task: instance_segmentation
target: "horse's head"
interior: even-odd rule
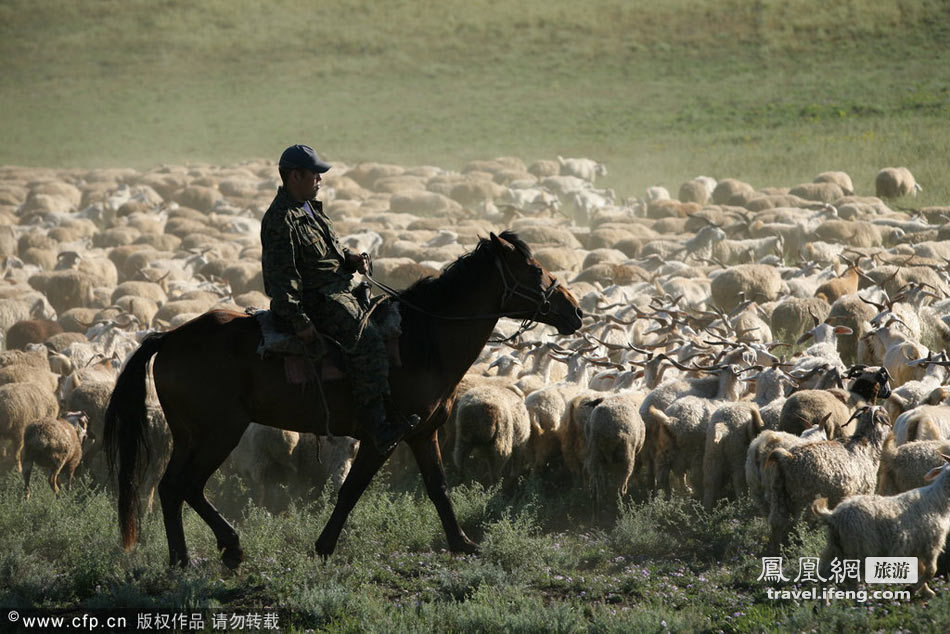
[[[560,334],[571,334],[580,327],[583,314],[576,300],[568,289],[564,286],[533,257],[527,245],[514,232],[506,231],[497,236],[490,233],[491,244],[503,285],[503,293],[501,309],[507,316],[541,322],[555,327]]]

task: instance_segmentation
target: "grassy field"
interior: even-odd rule
[[[109,496],[83,485],[57,499],[42,486],[28,503],[22,500],[22,483],[10,473],[0,483],[0,606],[22,610],[68,608],[71,615],[87,609],[121,606],[143,610],[255,610],[278,613],[285,631],[569,632],[694,631],[943,631],[950,620],[950,587],[943,578],[934,585],[939,596],[929,602],[839,600],[825,607],[812,601],[768,600],[767,585],[756,580],[762,570],[760,557],[768,526],[743,505],[723,505],[711,514],[684,499],[646,501],[624,507],[615,521],[592,522],[589,503],[581,493],[564,494],[537,480],[526,481],[511,495],[478,487],[457,487],[452,495],[463,526],[483,546],[479,556],[448,555],[436,514],[420,489],[393,489],[384,482],[374,485],[356,508],[334,556],[327,562],[307,555],[330,510],[329,495],[275,517],[251,504],[240,505],[235,482],[217,476],[214,499],[234,516],[248,558],[237,574],[231,574],[217,560],[212,532],[187,508],[184,523],[194,565],[186,571],[167,569],[164,533],[157,512],[146,520],[143,543],[129,556],[119,550],[113,503]],[[797,557],[820,555],[824,535],[807,528],[785,558],[785,573],[794,577]],[[803,586],[789,582],[775,587],[788,590]]]
[[[0,112],[0,164],[145,167],[190,161],[228,163],[276,155],[289,143],[306,140],[337,161],[375,160],[460,167],[466,160],[508,154],[529,159],[587,155],[609,163],[608,183],[629,196],[655,183],[673,187],[699,173],[742,178],[756,185],[795,185],[826,169],[848,170],[860,192],[872,192],[874,173],[886,165],[908,165],[925,188],[919,205],[950,201],[950,131],[950,3],[945,0],[826,3],[816,0],[671,0],[662,3],[624,0],[502,2],[498,1],[308,3],[304,2],[94,0],[75,4],[6,0],[0,4]]]

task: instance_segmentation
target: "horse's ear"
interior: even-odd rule
[[[490,239],[492,244],[494,248],[498,249],[502,249],[506,248],[511,249],[511,246],[492,232],[490,232]]]

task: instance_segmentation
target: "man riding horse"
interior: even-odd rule
[[[388,359],[384,340],[371,320],[363,320],[364,312],[353,293],[355,272],[367,273],[368,255],[351,253],[340,244],[329,219],[316,197],[322,176],[332,166],[320,159],[311,147],[297,144],[287,148],[281,156],[278,166],[282,184],[262,220],[261,234],[263,279],[265,291],[271,298],[270,308],[274,314],[306,344],[311,344],[322,334],[339,344],[344,354],[344,363],[358,408],[356,420],[381,455],[387,455],[418,419],[396,421],[389,406]]]

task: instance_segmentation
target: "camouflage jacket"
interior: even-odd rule
[[[265,292],[271,297],[271,310],[290,324],[296,332],[305,328],[312,322],[303,309],[304,305],[334,293],[346,291],[352,286],[353,273],[343,265],[346,252],[332,228],[330,219],[323,213],[321,201],[308,201],[314,215],[307,212],[306,203],[297,202],[281,187],[262,220],[261,227],[262,257],[262,273]]]

